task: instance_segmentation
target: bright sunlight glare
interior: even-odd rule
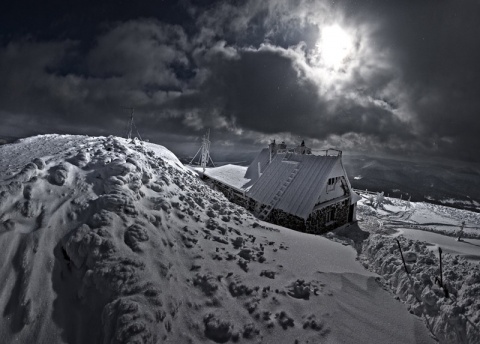
[[[349,34],[338,25],[334,25],[323,28],[321,33],[321,37],[317,44],[316,43],[317,52],[320,56],[321,60],[326,67],[331,68],[335,70],[341,68],[347,58],[353,50],[353,40]]]

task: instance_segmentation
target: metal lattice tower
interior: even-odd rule
[[[131,111],[130,118],[128,126],[127,135],[127,139],[131,140],[132,136],[133,129],[135,129],[138,138],[142,141],[142,139],[136,126],[134,122],[134,108],[132,107],[122,107],[123,109]]]
[[[210,156],[209,152],[210,146],[209,134],[210,130],[208,128],[206,135],[203,137],[201,151],[201,166],[205,171],[205,168],[207,165],[209,161]]]
[[[206,134],[203,136],[202,141],[202,145],[190,162],[191,165],[193,161],[194,161],[198,154],[201,153],[200,158],[200,165],[203,169],[204,173],[206,168],[210,160],[212,164],[215,168],[215,166],[209,152],[210,148],[211,140],[210,142],[209,137],[210,129],[208,129]]]

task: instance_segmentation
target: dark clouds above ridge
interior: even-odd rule
[[[444,1],[343,1],[331,2],[302,0],[260,1],[181,1],[147,2],[142,5],[127,4],[120,8],[105,4],[88,7],[57,8],[49,24],[34,19],[30,28],[28,22],[33,13],[15,19],[21,23],[2,28],[0,52],[0,103],[1,135],[24,135],[53,132],[70,132],[88,134],[123,134],[127,115],[119,106],[134,106],[137,114],[136,121],[144,136],[165,144],[191,140],[210,127],[219,143],[244,147],[266,143],[271,138],[286,139],[292,142],[304,139],[317,148],[334,146],[348,151],[371,152],[408,156],[417,154],[480,161],[478,154],[480,122],[480,44],[476,41],[480,34],[480,3],[473,1],[456,2]],[[321,41],[330,27],[338,27],[348,35],[341,62],[329,62]],[[22,12],[10,9],[9,15]]]

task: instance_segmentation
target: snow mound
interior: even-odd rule
[[[0,277],[0,337],[5,342],[42,343],[203,343],[235,341],[274,342],[339,342],[343,343],[378,342],[396,343],[430,341],[425,329],[417,329],[418,322],[376,284],[374,277],[356,262],[354,250],[328,240],[260,223],[242,208],[228,202],[222,194],[210,189],[180,163],[176,157],[164,147],[113,137],[95,137],[60,135],[42,135],[0,148]]]
[[[443,276],[440,276],[439,260],[426,244],[398,237],[410,275],[406,273],[397,243],[393,238],[377,235],[372,235],[364,242],[363,253],[364,264],[384,278],[384,284],[398,295],[408,306],[411,312],[424,318],[428,327],[441,343],[480,343],[480,332],[478,328],[480,321],[480,272],[477,264],[471,263],[461,257],[449,255],[442,255]],[[440,280],[448,291],[447,296]]]

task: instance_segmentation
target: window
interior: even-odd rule
[[[335,220],[335,208],[330,209],[327,213],[326,222],[327,223],[331,222]]]
[[[332,178],[329,178],[327,184],[327,192],[329,191],[333,191],[335,187],[336,182],[339,178],[340,177],[336,177]]]

